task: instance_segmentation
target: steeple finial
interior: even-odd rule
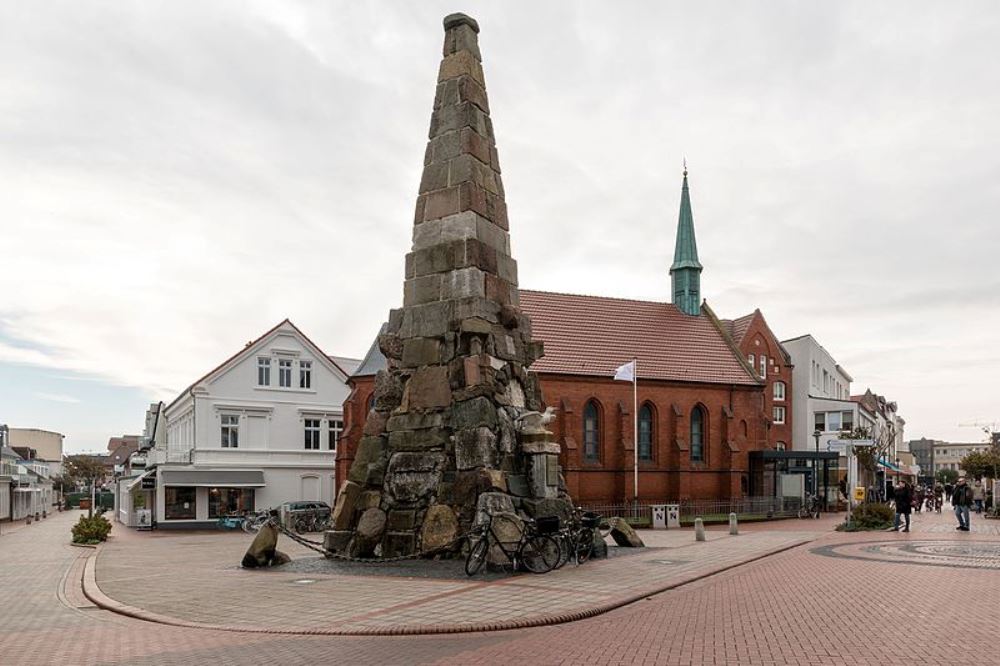
[[[699,261],[687,178],[688,174],[686,160],[684,159],[681,199],[673,264],[670,269],[673,301],[674,305],[684,313],[697,316],[700,312],[700,274],[703,268]]]

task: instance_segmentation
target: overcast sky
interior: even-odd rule
[[[869,388],[899,402],[908,437],[981,440],[981,433],[958,422],[999,420],[1000,238],[1000,4],[984,2],[591,2],[203,2],[3,2],[0,17],[0,422],[63,431],[68,451],[103,449],[110,435],[140,431],[148,402],[167,398],[287,316],[331,354],[361,357],[389,310],[401,303],[403,269],[439,62],[445,13],[462,10],[480,20],[480,39],[522,287],[667,301],[683,158],[688,159],[704,296],[720,316],[740,316],[759,306],[780,339],[811,332],[854,377],[853,393]]]

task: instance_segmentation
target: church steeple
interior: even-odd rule
[[[696,316],[700,313],[701,296],[700,291],[700,274],[703,268],[698,259],[697,247],[687,179],[687,169],[685,164],[673,265],[670,269],[673,304],[685,314]]]

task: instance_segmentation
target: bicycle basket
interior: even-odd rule
[[[559,516],[543,516],[535,519],[536,529],[537,533],[542,534],[551,534],[557,532],[560,528],[561,522]]]
[[[598,514],[591,512],[586,512],[581,515],[580,523],[582,527],[593,529],[596,529],[600,524],[602,517]]]

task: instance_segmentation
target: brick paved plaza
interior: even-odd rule
[[[8,601],[0,610],[0,645],[5,663],[147,663],[151,664],[336,662],[365,664],[578,663],[736,664],[885,664],[944,663],[957,657],[976,664],[1000,663],[989,637],[994,634],[993,601],[1000,592],[1000,525],[975,518],[971,534],[954,533],[949,512],[940,515],[916,514],[912,533],[832,533],[833,519],[749,525],[737,538],[711,529],[707,543],[695,543],[690,530],[644,535],[653,546],[644,551],[545,575],[486,580],[322,573],[249,572],[231,566],[247,539],[234,533],[145,534],[116,530],[91,565],[103,595],[175,622],[293,631],[374,631],[537,618],[551,613],[598,606],[642,590],[679,585],[586,620],[516,630],[404,636],[331,636],[267,634],[165,625],[101,610],[84,596],[81,581],[94,551],[69,546],[67,536],[75,511],[0,535],[0,559],[33,564],[0,569]],[[301,565],[312,553],[283,543]],[[913,618],[910,627],[900,622],[900,616]],[[704,573],[733,567],[706,578]]]

